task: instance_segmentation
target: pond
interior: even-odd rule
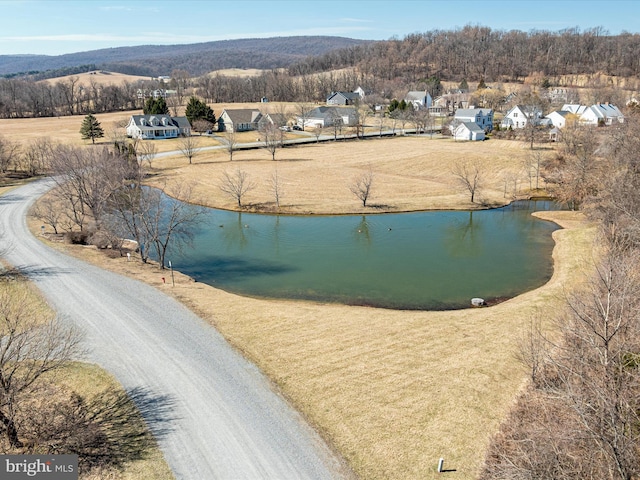
[[[400,309],[438,310],[468,307],[473,296],[490,301],[512,297],[542,285],[551,277],[553,270],[551,254],[554,244],[551,235],[558,225],[531,217],[532,211],[557,209],[554,203],[547,201],[514,202],[505,208],[477,211],[446,211],[391,214],[332,216],[276,216],[211,210],[207,227],[198,231],[192,248],[168,257],[175,268],[199,281],[238,294],[256,297],[309,300]]]

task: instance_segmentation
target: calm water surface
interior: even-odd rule
[[[397,214],[338,216],[271,216],[211,210],[208,226],[197,233],[194,245],[180,256],[173,255],[173,266],[197,280],[237,294],[261,297],[300,299],[404,309],[448,309],[468,307],[473,296],[488,300],[514,296],[544,284],[552,274],[551,254],[554,244],[550,234],[558,228],[557,224],[536,219],[530,215],[532,211],[555,209],[554,204],[546,201],[516,202],[501,209],[470,212],[429,212]]]

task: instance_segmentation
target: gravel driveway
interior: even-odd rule
[[[215,330],[176,301],[147,285],[97,268],[48,248],[28,232],[25,217],[29,205],[52,185],[49,179],[27,185],[0,197],[0,246],[7,261],[26,272],[56,310],[85,331],[89,359],[114,374],[127,391],[143,392],[138,397],[143,414],[157,437],[161,448],[177,479],[200,480],[227,479],[333,479],[345,477],[341,464],[320,438],[274,390],[258,369],[233,350]],[[157,413],[169,410],[168,416]]]

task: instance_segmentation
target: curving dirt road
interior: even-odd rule
[[[234,351],[215,330],[179,303],[147,285],[97,268],[48,248],[30,234],[26,226],[26,212],[33,200],[50,188],[52,182],[44,180],[20,188],[0,197],[0,250],[9,263],[28,273],[53,307],[85,332],[89,360],[95,362],[114,374],[127,390],[138,392],[136,398],[177,479],[200,480],[227,479],[334,479],[347,477],[338,458],[333,455],[321,439],[304,421],[271,387],[260,371]]]

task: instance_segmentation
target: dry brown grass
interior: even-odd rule
[[[531,153],[524,144],[512,141],[492,140],[484,142],[455,142],[449,138],[406,137],[341,142],[330,142],[278,149],[275,162],[271,161],[270,153],[263,149],[236,151],[230,163],[228,153],[222,150],[201,151],[190,166],[182,155],[154,160],[154,173],[162,173],[162,179],[194,185],[194,193],[204,205],[228,209],[234,208],[234,201],[223,194],[218,187],[224,171],[232,172],[239,168],[247,172],[258,187],[247,194],[243,202],[249,209],[273,211],[275,207],[270,179],[277,168],[282,193],[280,213],[378,213],[384,211],[406,211],[432,209],[463,209],[480,207],[470,203],[470,194],[460,187],[451,170],[457,162],[471,161],[479,163],[485,181],[480,196],[489,205],[504,204],[512,199],[504,197],[505,179],[513,175],[519,175],[519,194],[527,195],[529,184],[522,167],[522,161]],[[374,180],[371,198],[366,209],[348,188],[354,179],[370,168],[374,172]]]
[[[99,85],[120,85],[126,82],[133,83],[142,80],[150,81],[151,77],[133,75],[97,70],[99,71],[88,72],[59,77],[43,80],[41,82],[49,84],[55,84],[59,82],[66,82],[72,79],[76,79],[79,85],[86,87],[90,86],[93,83]]]

